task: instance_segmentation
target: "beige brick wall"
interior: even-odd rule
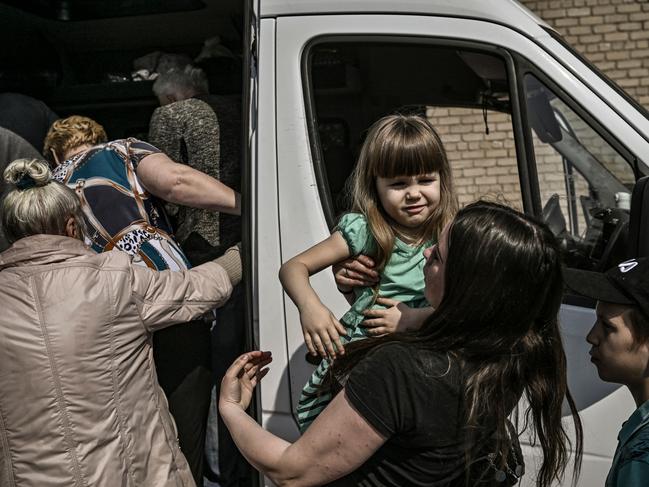
[[[523,4],[559,31],[569,43],[644,106],[649,106],[649,3],[624,0],[549,0],[541,1],[521,0]],[[490,134],[486,134],[482,112],[478,110],[430,108],[427,114],[437,128],[445,144],[454,173],[455,182],[461,205],[482,197],[503,199],[516,207],[521,207],[516,159],[510,116],[490,112],[488,120]],[[562,159],[553,149],[535,139],[542,203],[555,193],[566,195]],[[616,154],[588,127],[569,116],[579,137],[600,160],[605,160],[609,168],[625,183],[632,184],[633,176],[627,164]],[[587,185],[580,177],[574,177],[579,194],[587,195]],[[566,200],[562,197],[561,204],[566,215]]]
[[[488,117],[489,134],[486,133],[482,110],[455,108],[436,108],[430,107],[427,111],[427,115],[437,130],[445,146],[450,164],[453,170],[456,191],[461,205],[471,202],[480,197],[487,197],[491,199],[500,199],[514,207],[522,209],[513,133],[511,118],[508,114],[490,113]]]

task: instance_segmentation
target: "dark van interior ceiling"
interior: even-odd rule
[[[138,80],[133,76],[141,64],[136,61],[163,53],[173,56],[178,55],[195,62],[198,56],[203,54],[207,40],[213,41],[225,56],[209,59],[200,66],[207,72],[211,91],[216,94],[236,94],[241,92],[244,0],[8,0],[0,3],[0,92],[15,91],[43,100],[61,116],[76,114],[91,116],[105,125],[110,137],[141,136],[146,130],[151,113],[158,104],[152,92],[153,78]]]
[[[62,21],[73,21],[139,15],[146,15],[166,13],[199,9],[206,5],[200,0],[56,0],[52,1],[40,0],[9,0],[5,3],[35,15],[45,18]]]

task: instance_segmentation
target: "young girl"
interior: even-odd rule
[[[452,219],[457,209],[457,201],[452,189],[451,173],[441,139],[427,120],[417,116],[390,115],[377,121],[370,129],[352,177],[353,199],[352,212],[344,215],[331,236],[285,263],[280,270],[280,279],[287,293],[299,309],[306,345],[311,354],[334,359],[337,353],[344,354],[343,344],[374,335],[417,328],[432,311],[424,297],[423,267],[425,262],[422,251],[435,242],[444,225]],[[362,254],[372,256],[381,279],[374,287],[356,288],[352,307],[339,322],[322,303],[309,283],[309,276],[350,257]],[[323,360],[303,390],[297,409],[299,427],[303,432],[331,400],[331,395],[317,391],[329,367],[329,360]]]

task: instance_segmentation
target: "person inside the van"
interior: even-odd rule
[[[330,237],[284,263],[279,274],[284,288],[299,310],[306,346],[311,354],[324,357],[303,389],[297,408],[300,429],[304,432],[333,397],[319,389],[328,371],[331,359],[344,353],[343,344],[368,337],[419,327],[432,310],[423,293],[424,283],[422,271],[425,261],[422,251],[436,241],[443,226],[451,220],[457,208],[457,200],[452,188],[451,172],[442,142],[435,130],[423,116],[390,115],[379,120],[370,128],[353,173],[352,211],[341,218],[336,229]],[[338,321],[319,299],[309,282],[309,277],[327,267],[360,253],[374,256],[379,279],[373,287],[341,289],[352,305],[351,309]]]
[[[43,149],[43,144],[44,138],[52,123],[60,117],[53,111],[42,101],[21,93],[8,92],[4,92],[0,94],[0,127],[10,130],[24,139],[36,149],[40,153]]]
[[[263,377],[272,358],[268,352],[250,351],[235,361],[223,380],[219,405],[223,419],[246,459],[278,485],[399,486],[499,486],[514,485],[525,471],[517,431],[507,419],[524,395],[528,403],[529,425],[540,440],[542,459],[535,485],[549,487],[562,477],[569,458],[569,441],[562,419],[562,405],[565,400],[572,412],[576,441],[574,445],[575,475],[579,472],[582,448],[581,424],[567,385],[566,358],[557,321],[563,289],[560,247],[549,228],[531,217],[496,203],[477,202],[463,208],[443,231],[438,244],[425,249],[425,296],[435,310],[418,329],[355,341],[346,345],[346,353],[335,360],[329,380],[321,385],[336,395],[303,436],[292,444],[269,433],[245,413],[256,385]]]
[[[133,262],[129,254],[117,251],[97,254],[83,242],[87,228],[80,202],[73,190],[53,180],[47,161],[21,158],[8,166],[3,175],[10,189],[1,207],[2,225],[11,247],[0,255],[0,359],[1,421],[0,426],[0,483],[4,485],[62,486],[66,485],[192,487],[196,484],[177,440],[175,427],[153,366],[150,335],[162,328],[196,319],[214,307],[224,304],[241,277],[241,260],[236,246],[215,261],[188,270],[158,272]]]
[[[176,162],[184,163],[217,179],[235,190],[240,189],[241,172],[240,167],[240,133],[241,127],[240,104],[236,98],[209,94],[207,77],[200,68],[189,65],[182,69],[175,69],[159,75],[153,85],[153,90],[161,104],[151,116],[148,141]],[[217,215],[202,208],[176,207],[176,238],[182,246],[191,233],[196,233],[212,246],[224,245],[228,247],[241,240],[241,230],[240,219],[232,215]]]
[[[188,65],[183,69],[175,69],[160,74],[152,87],[161,104],[152,115],[149,130],[149,142],[169,156],[174,161],[186,164],[219,180],[236,191],[241,187],[240,148],[241,126],[241,105],[238,97],[210,95],[208,89],[208,80],[202,69]],[[230,487],[250,484],[251,468],[241,456],[218,415],[216,398],[223,375],[233,360],[245,350],[244,301],[243,287],[239,285],[234,290],[228,303],[216,311],[216,319],[211,331],[213,380],[213,394],[208,423],[206,449],[207,462],[206,477],[217,480],[213,472],[218,472],[218,482],[221,487]],[[225,249],[241,240],[241,222],[238,216],[183,206],[166,205],[167,209],[174,213],[175,235],[192,264],[201,262],[209,246]]]
[[[3,173],[7,166],[16,159],[25,158],[41,158],[39,152],[26,140],[17,134],[0,126],[0,173]],[[0,226],[0,253],[8,248],[9,244],[5,238]],[[0,204],[6,194],[6,185],[1,177],[0,180]]]
[[[591,358],[602,380],[625,385],[633,396],[637,408],[623,425],[618,436],[618,444],[606,482],[606,487],[643,487],[649,484],[649,258],[638,258],[623,262],[604,273],[599,273],[569,268],[566,273],[566,282],[569,288],[582,295],[598,300],[596,309],[597,319],[586,339],[592,347],[590,351]]]
[[[163,201],[240,215],[240,198],[238,193],[210,176],[188,166],[174,161],[150,144],[133,138],[107,142],[107,136],[102,126],[92,119],[80,116],[72,116],[55,122],[50,129],[44,142],[45,152],[57,165],[53,177],[73,189],[79,198],[89,230],[87,240],[96,252],[118,249],[132,256],[134,263],[157,270],[187,270],[190,264],[174,237],[163,207]],[[166,394],[177,426],[180,445],[189,463],[197,483],[202,483],[206,426],[211,394],[210,330],[211,320],[199,319],[189,324],[168,328],[154,334],[153,350],[159,382]]]

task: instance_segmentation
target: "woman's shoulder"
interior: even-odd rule
[[[430,349],[419,343],[413,342],[390,342],[378,347],[369,354],[365,359],[375,362],[387,364],[390,367],[397,368],[402,371],[408,371],[418,375],[425,375],[426,377],[435,376],[443,377],[452,371],[457,370],[454,359],[447,353]]]

